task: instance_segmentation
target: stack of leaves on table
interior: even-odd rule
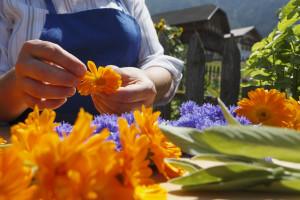
[[[187,171],[187,175],[169,180],[170,183],[182,185],[182,189],[187,190],[220,191],[247,190],[277,192],[300,193],[300,135],[299,131],[269,126],[255,126],[241,125],[232,117],[224,104],[219,100],[224,115],[230,126],[220,126],[208,128],[202,131],[193,128],[175,127],[164,125],[160,126],[166,137],[185,152],[195,156],[190,159],[167,159],[168,162]],[[216,161],[222,164],[204,168],[192,161]]]

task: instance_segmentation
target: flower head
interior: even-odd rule
[[[123,160],[123,171],[122,175],[123,179],[123,183],[125,186],[129,186],[133,188],[137,187],[139,185],[147,185],[155,183],[150,177],[152,175],[152,171],[149,166],[150,162],[147,158],[148,153],[150,144],[150,142],[146,135],[144,135],[137,137],[139,131],[135,124],[132,124],[129,128],[127,121],[123,118],[119,118],[120,139],[122,147],[122,151],[121,152]]]
[[[45,109],[43,111],[40,115],[39,111],[38,106],[35,106],[34,110],[28,116],[24,123],[21,122],[11,127],[11,136],[12,134],[11,141],[12,143],[21,145],[23,149],[24,149],[30,152],[33,147],[40,139],[42,135],[47,134],[56,134],[54,130],[54,128],[59,124],[55,124],[54,122],[56,114],[53,110]]]
[[[299,131],[300,131],[300,96],[299,98],[299,102],[298,102],[294,99],[291,97],[290,96],[290,100],[291,106],[290,107],[292,111],[293,119],[291,123],[291,128],[295,129]]]
[[[292,118],[292,113],[289,107],[289,102],[286,98],[284,93],[278,93],[278,90],[272,89],[268,91],[262,88],[254,90],[248,93],[249,99],[244,98],[237,104],[241,107],[234,111],[240,116],[244,116],[248,118],[253,124],[259,124],[282,127],[286,127],[291,122]]]
[[[83,82],[77,87],[78,91],[81,95],[88,95],[94,92],[98,91],[103,92],[109,94],[116,92],[121,85],[122,84],[121,77],[120,75],[116,74],[116,72],[109,67],[99,67],[98,70],[96,66],[92,61],[88,61],[87,65],[90,70],[86,72],[85,76],[83,78]]]
[[[26,200],[31,200],[34,194],[36,187],[34,186],[30,186],[32,179],[32,174],[30,168],[27,166],[23,166],[24,162],[19,155],[21,150],[14,146],[12,146],[3,148],[0,152],[0,200],[20,200],[18,199]]]
[[[158,119],[160,112],[152,113],[153,108],[147,108],[146,109],[144,105],[142,108],[142,112],[138,111],[135,111],[134,114],[136,122],[140,130],[141,135],[146,135],[150,140],[150,151],[152,155],[151,158],[155,164],[159,172],[167,178],[171,178],[181,176],[185,171],[179,168],[174,167],[164,161],[165,158],[179,158],[181,155],[181,150],[168,140],[167,139],[159,128]]]
[[[34,162],[32,163],[38,167],[35,177],[36,183],[38,187],[38,198],[45,199],[55,199],[59,200],[64,199],[68,200],[81,198],[85,199],[121,199],[124,195],[126,200],[133,196],[133,190],[126,190],[126,188],[117,177],[121,172],[121,158],[119,152],[114,150],[116,147],[114,143],[106,140],[110,133],[106,128],[99,134],[93,134],[95,127],[91,127],[92,116],[81,109],[77,119],[71,132],[62,139],[58,134],[54,135],[47,134],[42,136],[38,143],[34,146],[31,152]]]

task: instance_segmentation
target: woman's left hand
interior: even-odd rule
[[[117,74],[121,75],[122,84],[118,91],[112,94],[108,94],[101,92],[94,93],[91,95],[95,106],[98,111],[103,114],[115,114],[120,115],[126,112],[128,113],[137,109],[141,109],[142,105],[149,107],[153,106],[154,100],[157,94],[155,85],[153,81],[146,75],[145,71],[133,67],[129,67],[119,68],[115,66],[108,66],[113,68],[117,73]]]

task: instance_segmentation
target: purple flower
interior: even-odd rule
[[[179,108],[181,116],[187,115],[188,114],[192,114],[196,112],[198,112],[196,111],[200,108],[199,107],[195,102],[191,101],[187,101],[187,102],[182,103],[181,107]]]
[[[64,122],[61,122],[58,126],[57,125],[54,129],[55,132],[61,137],[69,135],[72,131],[73,130],[73,126],[70,123],[66,122],[62,121]]]
[[[129,126],[133,124],[134,122],[135,124],[135,120],[133,112],[127,113],[128,112],[124,113],[120,116],[125,119],[126,119]]]
[[[166,121],[167,124],[172,126],[183,127],[189,127],[198,129],[202,131],[203,130],[208,127],[219,126],[224,125],[228,125],[228,124],[223,114],[221,107],[218,105],[215,106],[209,103],[206,103],[201,106],[198,106],[195,102],[191,101],[189,101],[182,103],[182,104],[180,108],[179,107],[181,115],[179,119],[174,121]],[[249,120],[244,117],[238,117],[236,113],[233,111],[238,107],[231,106],[229,109],[230,113],[236,118],[239,123],[244,124],[246,125],[251,124]]]
[[[95,117],[91,124],[92,126],[96,126],[94,133],[100,133],[104,128],[108,128],[110,132],[117,132],[119,131],[118,126],[118,119],[117,115],[112,115],[105,114],[96,116]]]

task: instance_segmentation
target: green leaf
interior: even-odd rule
[[[218,98],[217,97],[218,103],[220,106],[222,110],[224,116],[228,123],[228,124],[233,125],[240,125],[240,124],[230,113],[225,105],[221,100],[222,99]]]
[[[286,17],[296,9],[297,9],[300,3],[299,4],[299,0],[290,0],[287,5],[283,7],[282,14],[282,18],[285,18]]]
[[[264,183],[269,183],[275,179],[275,178],[276,177],[268,175],[270,176],[253,176],[245,178],[237,179],[221,182],[209,184],[202,184],[191,186],[185,186],[182,188],[188,190],[207,191],[233,191],[246,189],[249,187]]]
[[[249,164],[241,163],[230,163],[228,164],[215,166],[204,169],[198,171],[185,176],[180,177],[172,179],[168,182],[181,185],[184,187],[197,187],[204,184],[208,184],[224,182],[233,180],[242,179],[247,179],[255,177],[260,177],[274,175],[274,171],[267,168],[257,166]]]
[[[300,24],[296,24],[298,25],[293,26],[293,28],[292,28],[295,35],[300,35]]]
[[[287,193],[291,194],[292,193],[300,193],[300,180],[277,180],[279,181],[274,181],[268,184],[262,184],[249,188],[247,188],[247,190],[254,191],[261,191],[274,192]]]
[[[261,68],[263,69],[256,70],[251,73],[251,77],[253,77],[257,75],[268,76],[271,74],[265,72],[265,69]]]
[[[211,154],[207,153],[205,154],[200,154],[192,158],[192,160],[209,161],[214,161],[226,163],[231,162],[241,162],[252,163],[253,161],[253,159],[248,158],[239,156],[235,156],[223,154]]]
[[[253,52],[258,51],[262,49],[268,44],[268,40],[265,38],[260,42],[258,42],[253,45],[251,51]]]
[[[194,135],[200,135],[204,133],[194,128],[175,127],[163,125],[160,125],[159,127],[166,137],[169,140],[174,144],[179,147],[180,147],[182,151],[193,155],[196,155],[200,153],[215,153],[216,151],[209,146],[203,142],[195,141],[194,137],[196,136]]]
[[[269,34],[267,39],[269,42],[273,41],[275,35],[277,30],[275,27],[272,32]]]
[[[264,126],[219,126],[205,129],[203,134],[194,136],[194,139],[198,141],[198,142],[202,142],[221,153],[232,155],[249,157],[250,158],[264,159],[266,157],[270,157],[285,161],[296,162],[300,162],[300,135],[298,131],[274,127]]]
[[[297,12],[292,12],[290,13],[281,20],[278,24],[278,29],[280,32],[284,32],[285,30],[286,29],[290,27],[296,22],[300,19],[299,13]]]
[[[179,167],[189,172],[190,173],[192,173],[201,169],[203,168],[198,165],[191,162],[193,161],[184,160],[182,159],[168,158],[164,160],[166,161],[165,162],[172,164],[174,166]]]

